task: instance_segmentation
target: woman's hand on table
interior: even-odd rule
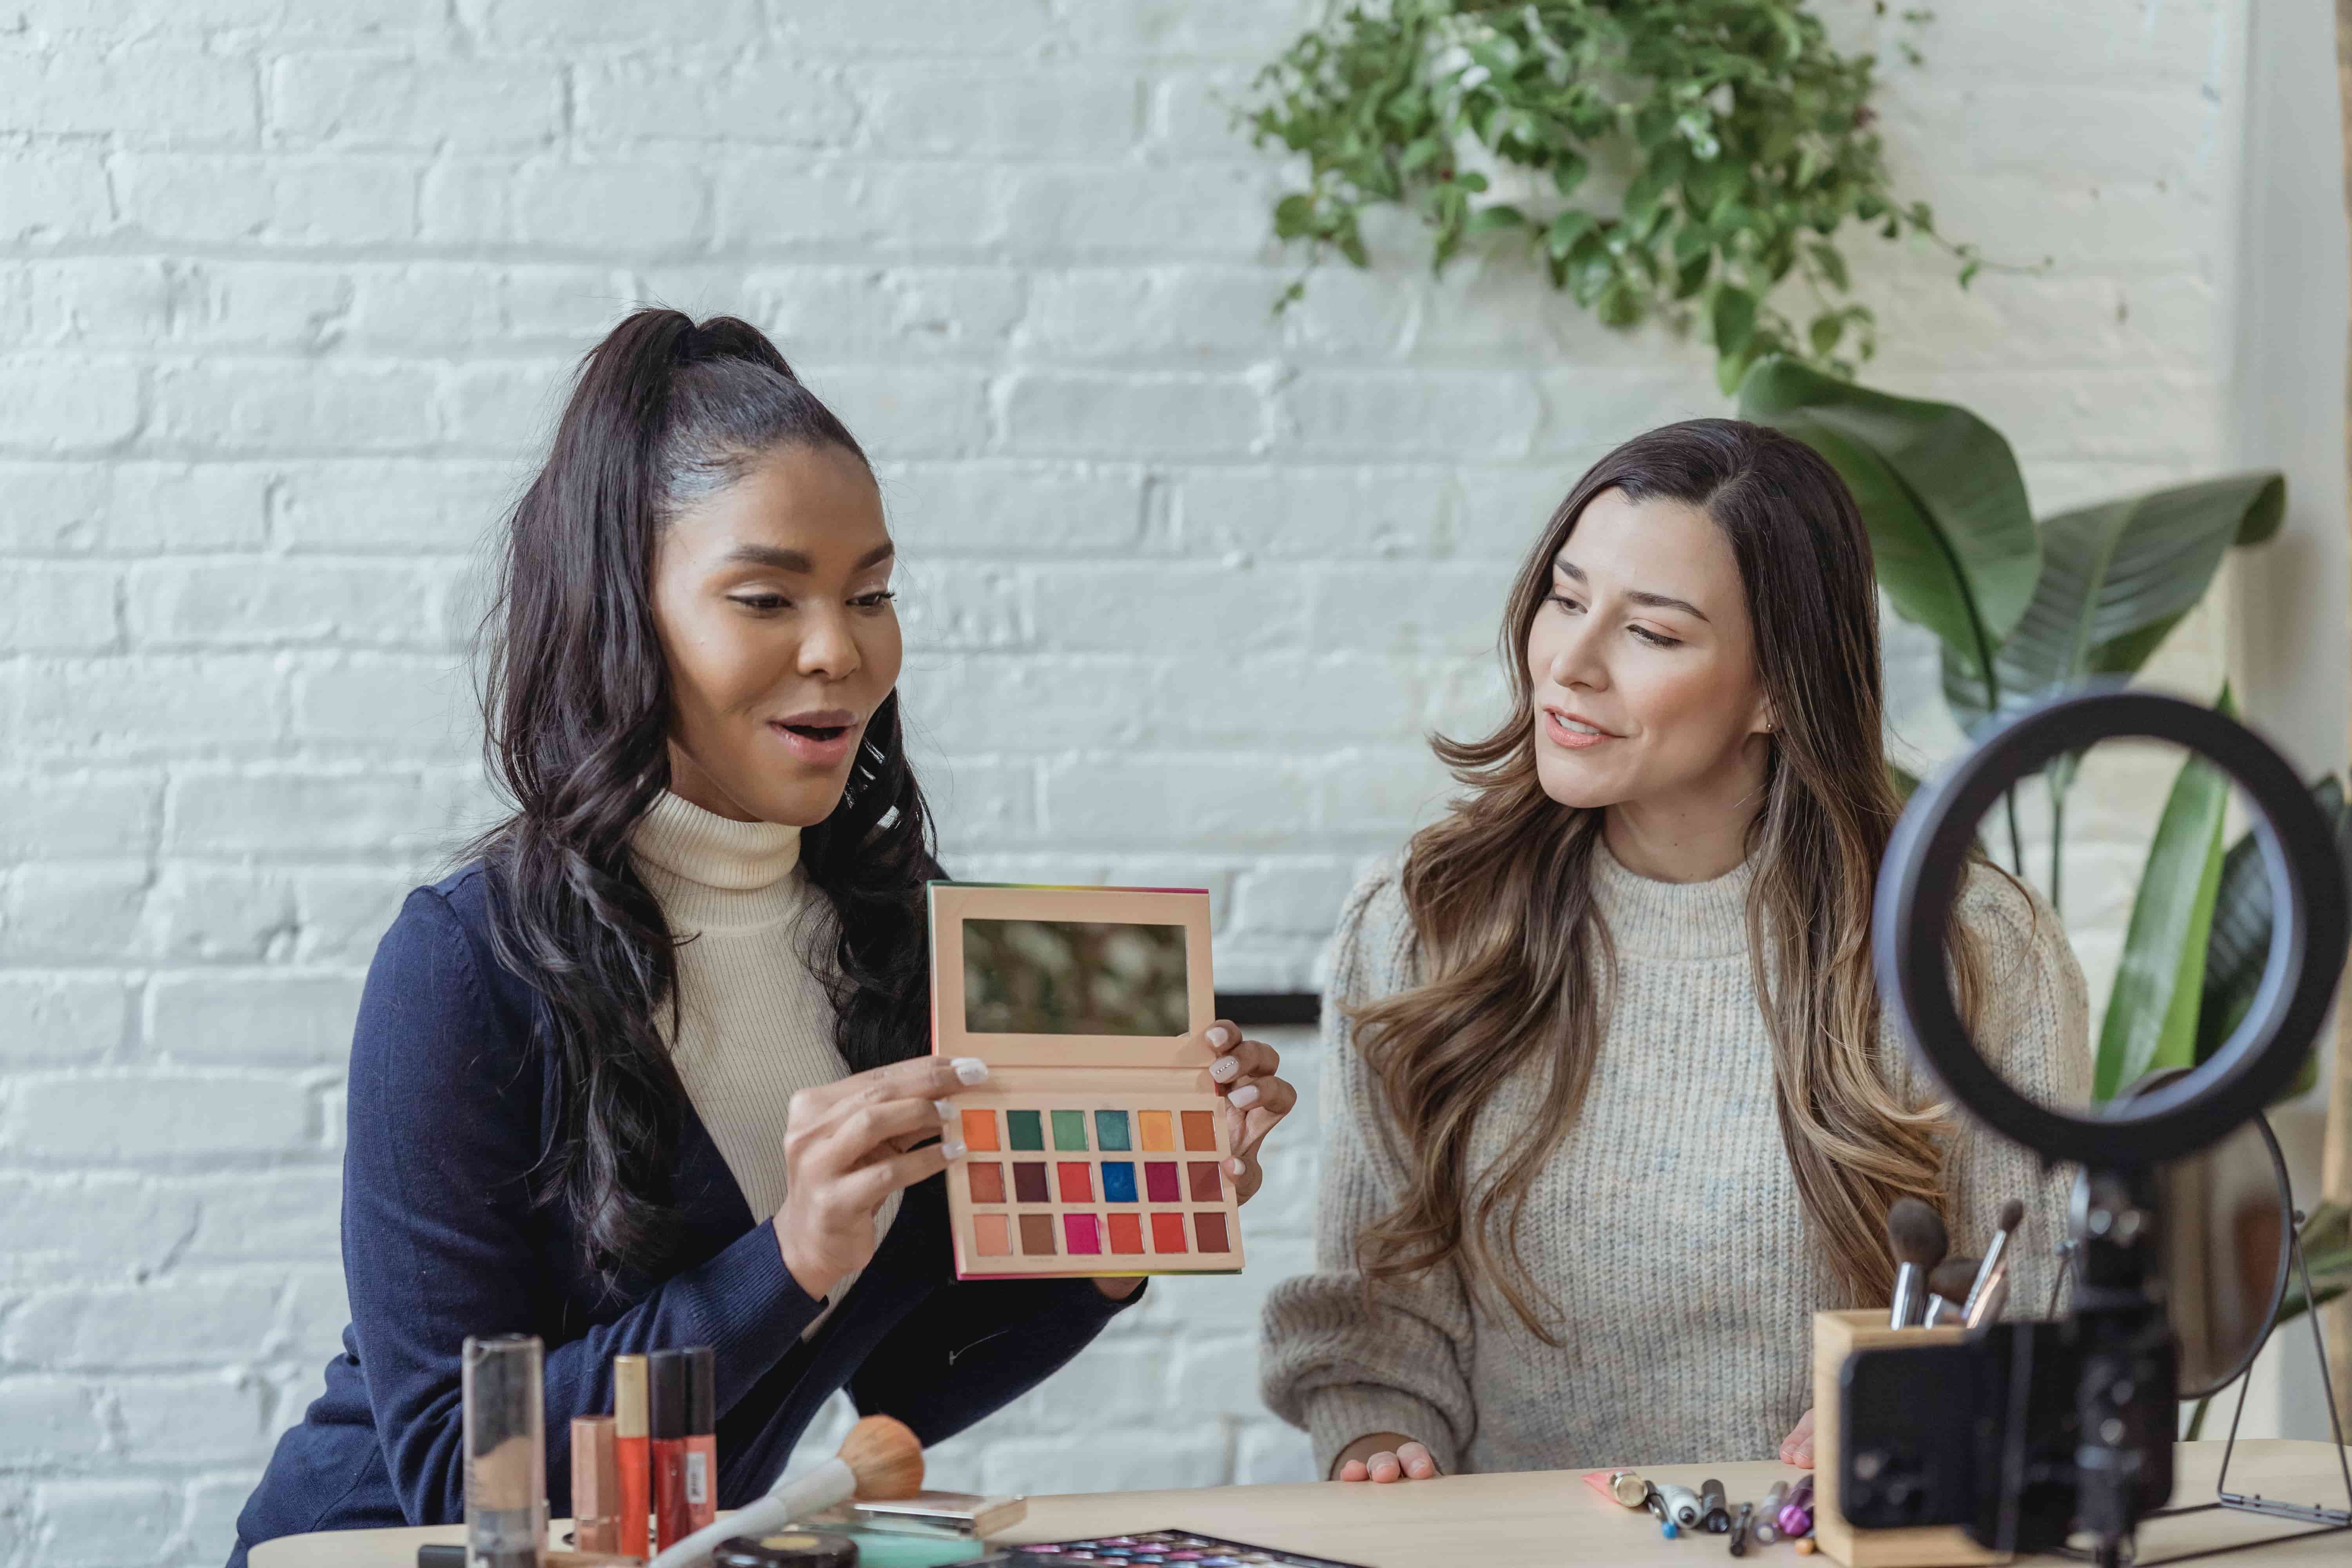
[[[1220,1018],[1203,1035],[1217,1058],[1210,1069],[1218,1095],[1224,1100],[1230,1154],[1224,1170],[1235,1187],[1237,1202],[1246,1203],[1264,1182],[1257,1152],[1265,1137],[1297,1104],[1297,1089],[1277,1075],[1280,1056],[1271,1046],[1244,1038],[1238,1026]]]
[[[885,1066],[793,1094],[790,1102],[784,1144],[787,1165],[787,1197],[772,1222],[786,1268],[811,1299],[825,1298],[843,1278],[867,1265],[877,1247],[875,1220],[888,1195],[939,1173],[966,1152],[961,1140],[941,1134],[944,1099],[985,1079],[988,1069],[979,1059],[926,1056]]]
[[[1809,1407],[1800,1417],[1795,1426],[1781,1442],[1778,1457],[1781,1462],[1801,1468],[1811,1468],[1814,1463],[1814,1411]]]
[[[1432,1454],[1424,1445],[1394,1433],[1379,1433],[1359,1438],[1340,1452],[1334,1468],[1334,1479],[1342,1482],[1387,1484],[1407,1479],[1430,1479],[1440,1474]]]

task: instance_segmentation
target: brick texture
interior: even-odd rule
[[[1267,239],[1275,165],[1229,128],[1229,103],[1309,8],[1303,0],[701,0],[652,8],[583,0],[17,0],[0,26],[0,1566],[215,1563],[271,1438],[310,1398],[342,1321],[335,1219],[344,1058],[355,994],[383,925],[486,812],[462,650],[484,538],[525,472],[571,363],[634,300],[743,313],[764,325],[876,453],[908,560],[908,709],[960,871],[1015,880],[1183,882],[1213,889],[1227,986],[1302,988],[1355,868],[1427,817],[1444,784],[1420,737],[1487,721],[1495,616],[1516,558],[1581,463],[1649,423],[1727,409],[1699,347],[1601,331],[1514,260],[1467,258],[1440,279],[1391,240],[1375,272],[1324,271],[1292,313],[1267,312],[1297,265]],[[2052,264],[1956,289],[1936,255],[1855,242],[1857,275],[1884,316],[1882,384],[1967,401],[2015,437],[2044,508],[2215,468],[2227,421],[2230,241],[2245,0],[1993,0],[1940,10],[1911,66],[1867,0],[1830,0],[1838,36],[1885,61],[1884,125],[1905,185],[1997,259]],[[1316,1068],[1309,1039],[1286,1039],[1306,1100],[1248,1216],[1249,1276],[1170,1283],[1062,1377],[934,1457],[942,1484],[1029,1491],[1299,1478],[1305,1447],[1256,1405],[1252,1324],[1260,1293],[1308,1258]],[[1892,628],[1896,738],[1915,761],[1952,748],[1925,637]],[[2084,856],[2074,912],[2095,985],[2112,964],[2136,853]],[[2200,614],[2162,658],[2174,684],[2210,691],[2223,629]],[[2119,819],[2094,834],[2143,834],[2163,773],[2114,773]]]

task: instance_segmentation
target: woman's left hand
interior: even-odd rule
[[[1277,1075],[1279,1054],[1268,1045],[1243,1038],[1239,1026],[1221,1018],[1205,1032],[1205,1040],[1218,1056],[1209,1072],[1225,1103],[1231,1156],[1225,1163],[1226,1175],[1234,1182],[1238,1202],[1246,1203],[1264,1182],[1257,1153],[1265,1138],[1297,1104],[1297,1089]]]
[[[1781,1462],[1801,1468],[1811,1468],[1814,1463],[1814,1411],[1809,1407],[1800,1417],[1795,1427],[1781,1442],[1778,1457]]]

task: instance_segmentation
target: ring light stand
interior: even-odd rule
[[[1890,840],[1874,912],[1874,955],[1882,998],[1945,1089],[1986,1124],[2050,1163],[2082,1163],[2086,1197],[2073,1253],[2076,1287],[2064,1321],[1990,1325],[1959,1345],[1861,1351],[1847,1363],[1841,1482],[1850,1521],[1865,1528],[1958,1522],[1981,1544],[2002,1552],[2059,1548],[2075,1531],[2091,1535],[2102,1565],[2122,1564],[2139,1524],[2170,1500],[2179,1355],[2157,1268],[2162,1209],[2157,1166],[2194,1155],[2257,1114],[2290,1085],[2322,1026],[2347,948],[2347,892],[2332,832],[2291,766],[2252,731],[2219,713],[2174,698],[2100,689],[2059,698],[2018,713],[1914,796]],[[1973,862],[1977,826],[2010,786],[2061,755],[2125,737],[2169,741],[2221,766],[2252,799],[2255,839],[2273,889],[2273,937],[2263,977],[2243,1021],[2207,1061],[2179,1078],[2084,1116],[2048,1107],[2014,1090],[1974,1047],[1947,982],[1951,911]],[[1967,1385],[1940,1411],[1918,1410],[1913,1390],[1926,1386]]]

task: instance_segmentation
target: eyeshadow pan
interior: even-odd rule
[[[1138,1113],[1142,1149],[1149,1152],[1171,1151],[1175,1148],[1172,1116],[1170,1112],[1162,1110],[1147,1110]]]
[[[1013,1110],[1005,1113],[1011,1148],[1015,1151],[1042,1151],[1045,1147],[1040,1112],[1034,1110]]]
[[[1148,1198],[1154,1203],[1171,1203],[1181,1201],[1176,1163],[1170,1162],[1148,1162],[1144,1166]]]
[[[995,1112],[992,1110],[967,1110],[961,1112],[962,1140],[971,1151],[994,1152],[1000,1150]]]
[[[1202,1110],[1188,1110],[1181,1113],[1185,1149],[1192,1151],[1212,1151],[1216,1147],[1212,1112]]]
[[[1005,1200],[1005,1191],[1002,1163],[995,1162],[975,1162],[967,1165],[969,1190],[971,1202],[987,1204],[1003,1204]]]
[[[1104,1110],[1095,1112],[1097,1147],[1103,1152],[1126,1151],[1130,1149],[1129,1119],[1127,1111]]]
[[[1184,1216],[1181,1212],[1160,1212],[1150,1215],[1152,1233],[1153,1251],[1163,1254],[1187,1252]]]
[[[974,1215],[974,1226],[979,1257],[1004,1257],[1012,1254],[1008,1216],[1001,1214]]]
[[[1141,1254],[1144,1250],[1140,1215],[1128,1213],[1107,1215],[1110,1251],[1115,1254]]]
[[[1093,1202],[1090,1164],[1086,1162],[1063,1162],[1057,1163],[1056,1170],[1060,1201],[1065,1204],[1084,1204]]]
[[[1102,1163],[1101,1175],[1104,1201],[1113,1203],[1132,1203],[1137,1201],[1137,1193],[1134,1163],[1125,1161],[1107,1161]]]
[[[1063,1216],[1067,1250],[1071,1254],[1099,1254],[1102,1250],[1096,1215],[1089,1214],[1070,1214]]]
[[[1193,1218],[1199,1250],[1204,1253],[1221,1253],[1229,1251],[1226,1215],[1220,1212],[1195,1212]]]
[[[1223,1195],[1221,1188],[1219,1167],[1214,1161],[1193,1161],[1188,1163],[1187,1171],[1191,1201],[1194,1202],[1221,1203]]]
[[[1086,1152],[1089,1146],[1087,1139],[1085,1112],[1078,1110],[1057,1110],[1051,1112],[1055,1149],[1065,1152]]]
[[[1050,1202],[1045,1166],[1041,1163],[1024,1162],[1013,1163],[1016,1200],[1023,1203],[1045,1203]]]
[[[1045,1214],[1027,1214],[1019,1216],[1023,1254],[1029,1256],[1055,1256],[1053,1215]]]

